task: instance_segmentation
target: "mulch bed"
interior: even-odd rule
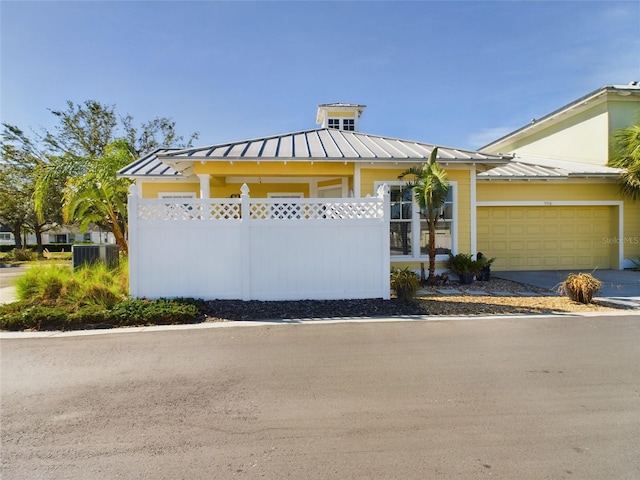
[[[476,282],[470,286],[463,286],[454,282],[443,287],[426,287],[412,302],[404,303],[394,298],[389,300],[375,299],[341,300],[264,301],[215,300],[207,302],[206,321],[251,321],[277,319],[348,318],[406,316],[504,315],[570,313],[609,311],[621,308],[603,303],[596,298],[592,304],[586,305],[570,301],[568,298],[555,295],[546,290],[501,279],[493,279],[488,282]],[[536,292],[541,296],[499,296],[489,294],[497,291],[515,293],[527,291]],[[443,295],[437,292],[438,288],[458,289],[461,293],[453,295]],[[464,293],[471,288],[486,291],[489,295],[471,295]]]

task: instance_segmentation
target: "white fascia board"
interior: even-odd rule
[[[546,128],[551,124],[555,123],[555,121],[577,113],[582,110],[589,108],[605,101],[608,87],[603,87],[586,95],[538,119],[533,119],[532,123],[524,126],[494,141],[479,148],[478,151],[487,151],[491,152],[500,151],[501,146],[514,140]],[[590,103],[597,99],[598,103]]]
[[[503,206],[615,206],[622,207],[624,201],[607,200],[599,201],[569,200],[558,200],[544,201],[479,201],[475,204],[479,207],[496,206],[496,207]]]
[[[344,176],[316,177],[280,177],[258,176],[253,177],[226,177],[225,180],[227,184],[259,183],[273,183],[277,184],[294,183],[308,183],[342,179]]]

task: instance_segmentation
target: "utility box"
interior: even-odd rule
[[[79,244],[72,246],[72,251],[73,269],[77,268],[81,266],[102,262],[110,269],[115,268],[119,265],[119,246],[112,244]]]

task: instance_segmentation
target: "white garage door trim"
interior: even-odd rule
[[[568,201],[564,200],[562,201],[476,201],[476,207],[502,207],[549,206],[618,206],[618,239],[624,238],[624,201]],[[622,269],[624,261],[624,242],[618,241],[618,269]],[[475,234],[477,243],[477,231]],[[477,209],[476,214],[477,217]]]

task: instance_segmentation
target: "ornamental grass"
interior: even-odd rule
[[[601,291],[602,283],[597,279],[588,273],[570,273],[564,281],[559,286],[558,291],[560,294],[567,295],[572,301],[587,304],[591,303],[594,295],[595,294]]]

